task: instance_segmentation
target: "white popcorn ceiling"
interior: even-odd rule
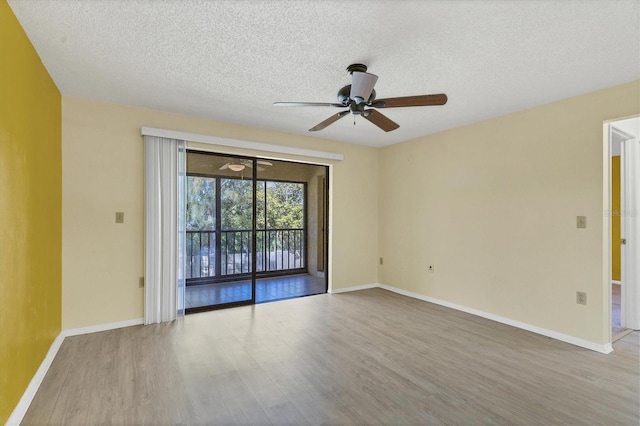
[[[290,0],[252,1],[232,0],[188,1],[8,0],[11,7],[63,95],[167,111],[269,129],[379,147],[450,129],[640,78],[640,2],[636,0],[542,1],[424,1]],[[334,102],[337,91],[351,80],[345,68],[352,63],[365,63],[379,78],[375,88],[379,98],[446,92],[450,101],[444,106],[388,109],[380,110],[401,127],[387,134],[360,117],[347,116],[321,132],[311,133],[307,130],[338,111],[327,107],[273,108],[274,101]]]

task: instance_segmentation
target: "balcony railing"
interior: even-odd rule
[[[186,231],[186,280],[191,280],[207,278],[216,279],[251,273],[252,260],[252,230],[227,230],[219,232],[220,242],[217,241],[217,231]],[[306,268],[305,261],[305,251],[304,231],[301,227],[280,229],[258,230],[256,234],[256,272],[294,271]]]

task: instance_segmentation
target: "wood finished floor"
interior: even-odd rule
[[[614,353],[604,355],[464,313],[377,289],[334,295],[328,294],[191,315],[170,324],[140,326],[66,338],[24,419],[23,424],[183,424],[509,424],[577,424],[636,425],[640,423],[640,333],[635,332],[614,343]]]

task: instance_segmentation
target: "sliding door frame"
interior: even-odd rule
[[[256,304],[256,282],[258,278],[257,263],[257,242],[258,236],[257,199],[258,181],[265,182],[271,181],[302,184],[304,188],[303,222],[304,232],[304,267],[298,271],[294,271],[288,275],[299,273],[309,273],[309,258],[308,249],[309,245],[308,192],[308,181],[294,181],[282,179],[258,179],[258,161],[262,157],[256,157],[188,148],[187,152],[218,157],[225,157],[252,162],[252,212],[251,265],[251,298],[246,300],[192,308],[187,308],[185,313],[193,313],[239,306],[243,306]],[[324,171],[324,188],[325,192],[323,209],[324,213],[322,226],[324,230],[324,271],[323,276],[325,294],[329,291],[329,219],[330,208],[329,204],[330,168],[328,164],[317,164],[309,162],[300,162],[283,159],[272,159],[274,161],[303,164],[315,167],[322,167]],[[216,232],[215,245],[216,249],[215,260],[218,273],[221,273],[221,250],[222,228],[221,219],[221,179],[226,178],[213,173],[209,174],[201,173],[187,173],[187,176],[194,176],[214,178],[216,190]],[[259,276],[265,278],[278,275],[277,271],[264,271]],[[265,223],[265,236],[268,230]],[[265,214],[266,212],[266,197],[265,199]]]

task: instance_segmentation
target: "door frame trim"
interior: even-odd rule
[[[610,315],[606,315],[607,321],[606,327],[608,332],[609,340],[610,344],[613,340],[612,323],[613,325],[612,290],[613,283],[612,276],[612,238],[611,234],[612,220],[612,207],[611,203],[612,187],[611,171],[612,173],[611,159],[613,140],[612,136],[614,123],[624,120],[635,118],[640,119],[640,115],[634,115],[603,121],[603,204],[605,213],[603,217],[603,288],[606,292],[604,299],[605,304],[604,309]],[[628,314],[627,309],[629,305],[625,300],[629,290],[629,283],[625,283],[625,264],[628,264],[627,251],[624,247],[621,251],[622,283],[621,323],[624,327],[626,321],[625,316]],[[621,218],[621,232],[624,232],[624,219],[625,218]],[[623,191],[622,182],[626,179],[621,175],[621,191]],[[621,160],[621,174],[624,173]],[[640,191],[640,188],[635,188],[635,192]],[[624,195],[621,193],[621,203]],[[632,285],[638,286],[638,282]],[[621,206],[621,210],[626,207]]]

